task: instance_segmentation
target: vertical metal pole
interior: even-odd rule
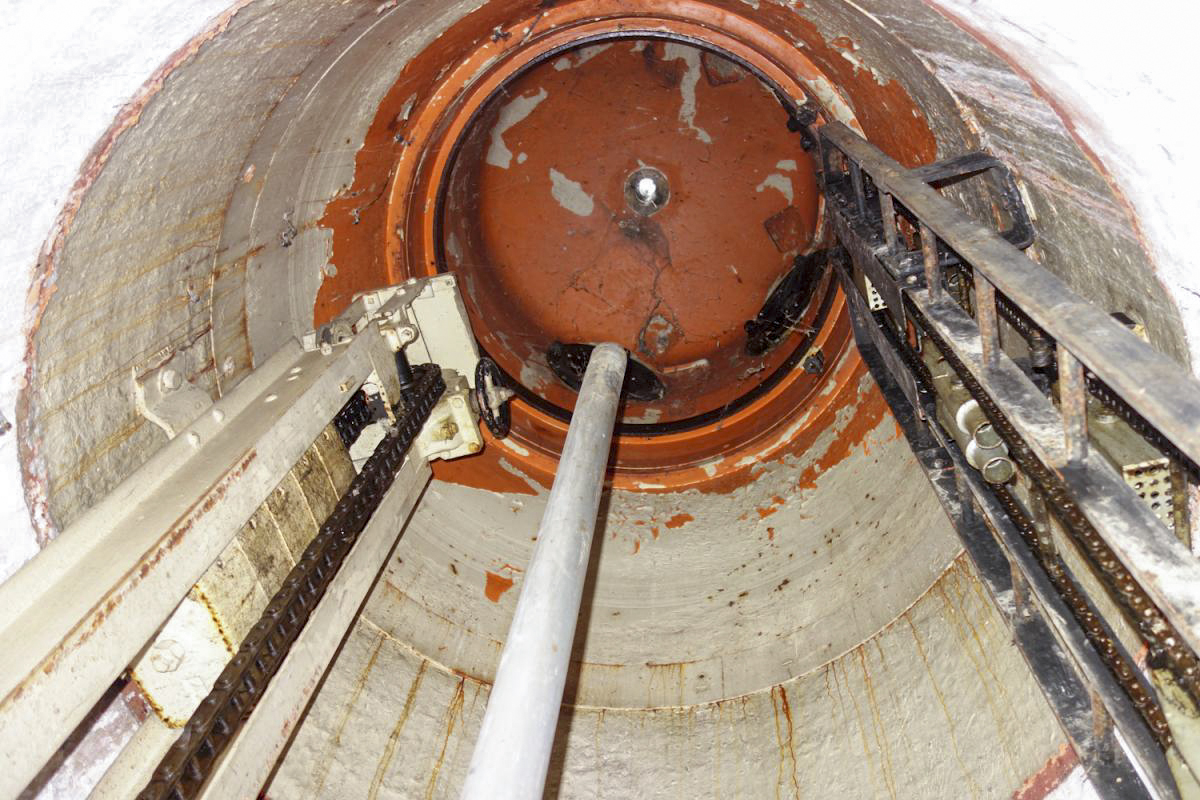
[[[879,187],[879,199],[885,243],[889,254],[895,254],[898,249],[898,236],[896,224],[896,214],[892,195],[882,187]]]
[[[932,229],[923,221],[920,225],[920,235],[925,277],[930,300],[937,302],[941,300],[944,294],[942,284],[942,271],[937,246],[937,239]]]
[[[983,360],[986,367],[995,367],[1000,351],[1000,339],[994,287],[988,279],[976,268],[974,272],[976,320],[981,335]]]
[[[866,214],[864,181],[861,168],[859,164],[851,160],[850,163],[850,172],[852,184],[852,188],[855,196],[856,208],[858,214],[861,218]]]
[[[1060,342],[1057,346],[1059,377],[1059,389],[1060,409],[1063,419],[1066,463],[1075,466],[1081,465],[1087,456],[1088,446],[1087,395],[1086,383],[1083,365]]]
[[[624,349],[611,343],[594,348],[585,374],[560,461],[505,645],[461,797],[465,800],[483,800],[502,796],[511,800],[541,800],[559,714],[589,556],[627,360]]]

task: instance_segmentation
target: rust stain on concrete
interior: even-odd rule
[[[376,768],[368,794],[369,800],[373,800],[377,797],[395,752],[399,737],[409,718],[416,696],[425,675],[429,662],[423,658],[407,693],[404,705],[400,715],[390,734],[382,757]],[[461,681],[459,691],[461,697]]]
[[[676,514],[666,521],[665,526],[670,529],[677,529],[682,527],[689,522],[694,521],[695,518],[692,515],[685,512],[681,512]]]
[[[159,93],[172,73],[195,56],[203,46],[225,31],[235,16],[252,0],[236,0],[229,9],[223,12],[202,32],[178,49],[158,68],[119,112],[111,125],[87,156],[58,216],[36,264],[26,302],[26,322],[25,371],[16,404],[16,433],[25,495],[38,544],[44,547],[57,533],[49,508],[48,473],[37,443],[36,410],[33,391],[37,356],[35,338],[45,311],[57,290],[56,275],[58,259],[86,194],[108,162],[117,143],[123,134],[137,124],[148,105]]]
[[[790,797],[800,797],[797,769],[797,759],[794,736],[795,728],[786,687],[781,684],[771,688],[770,694],[774,711],[777,742],[780,750],[779,774],[777,779],[776,794],[778,798],[784,781],[785,771],[790,778],[791,788]]]
[[[384,644],[388,640],[386,634],[380,631],[370,657],[356,679],[350,696],[343,709],[342,714],[334,730],[334,734],[327,742],[316,771],[317,781],[312,795],[320,796],[337,751],[341,745],[343,734],[350,717],[365,687]],[[422,661],[422,669],[426,662]]]
[[[425,800],[433,800],[440,773],[443,767],[447,748],[457,723],[461,719],[464,701],[464,695],[465,679],[460,679],[447,710],[446,719],[446,731],[441,748],[431,772],[425,795]]]
[[[1077,754],[1069,743],[1063,743],[1058,753],[1052,757],[1013,794],[1013,800],[1043,800],[1062,783],[1079,762]]]
[[[514,586],[514,580],[510,577],[506,577],[490,571],[486,571],[486,581],[484,593],[488,600],[494,603],[498,603],[502,595]]]

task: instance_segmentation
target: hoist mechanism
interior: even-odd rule
[[[797,148],[816,151],[831,247],[796,257],[746,328],[746,353],[759,357],[799,335],[804,344],[778,366],[820,376],[829,366],[802,319],[825,320],[839,281],[861,354],[1036,680],[1101,796],[1186,797],[1200,768],[1200,572],[1191,553],[1186,497],[1200,461],[1200,386],[1136,335],[1022,253],[1036,235],[1018,185],[1002,161],[976,152],[907,170],[842,124],[792,113]],[[256,796],[288,746],[431,478],[429,462],[472,456],[510,430],[509,402],[519,390],[479,348],[454,273],[444,273],[361,294],[334,320],[289,343],[214,404],[180,381],[170,360],[132,374],[136,408],[172,439],[0,589],[0,794],[20,792],[123,673],[136,683],[162,722],[143,727],[106,778],[109,796],[138,791],[143,799]],[[554,342],[547,363],[577,400],[500,665],[463,797],[485,797],[499,781],[519,797],[542,797],[597,514],[622,400],[660,401],[669,382],[618,344]],[[307,540],[262,543],[263,508],[279,515],[309,513],[317,524]],[[274,595],[241,589],[240,561],[270,559],[273,547],[294,557],[291,568],[271,568]],[[637,203],[665,206],[667,190],[646,173],[629,185]],[[982,220],[958,201],[963,183],[973,182]],[[328,479],[317,491],[306,477],[316,470]]]
[[[1200,446],[1200,393],[1195,382],[1123,324],[1087,301],[1019,251],[1033,242],[1033,229],[1011,177],[1000,161],[975,153],[908,171],[840,123],[820,130],[824,190],[835,235],[851,257],[837,267],[852,313],[857,344],[921,464],[1064,729],[1102,796],[1174,796],[1195,787],[1197,702],[1200,698],[1198,574],[1186,518],[1186,485],[1196,480]],[[960,181],[989,179],[993,210],[1003,228],[975,219],[937,190]]]

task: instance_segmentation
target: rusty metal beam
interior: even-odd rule
[[[894,412],[917,460],[952,522],[1039,685],[1101,797],[1112,799],[1178,796],[1165,756],[1130,700],[1100,658],[994,496],[951,439],[934,422],[933,400],[920,389],[904,387],[900,381],[913,381],[893,343],[875,323],[864,303],[854,292],[850,274],[843,274],[862,355]],[[1117,745],[1111,729],[1096,732],[1092,699],[1102,704],[1104,716],[1117,726],[1125,746]],[[1151,795],[1140,776],[1155,790]]]

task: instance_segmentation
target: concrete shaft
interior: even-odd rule
[[[450,265],[463,274],[479,337],[507,353],[514,378],[556,400],[570,395],[501,312],[510,299],[543,334],[580,331],[604,317],[636,322],[629,340],[683,392],[706,359],[721,376],[716,408],[763,379],[787,353],[752,362],[730,341],[744,306],[760,307],[780,270],[819,239],[820,205],[802,150],[765,159],[760,144],[787,119],[757,83],[737,80],[736,60],[624,40],[599,53],[551,38],[638,11],[638,29],[664,36],[702,29],[753,60],[908,165],[984,148],[1012,166],[1038,227],[1037,259],[1091,299],[1142,322],[1152,344],[1185,362],[1188,350],[1178,298],[1200,294],[1168,243],[1141,239],[1184,205],[1160,200],[1189,181],[1130,182],[1129,167],[1161,154],[1140,128],[1117,157],[1079,134],[1146,119],[1111,101],[1078,118],[1080,97],[1142,73],[1133,68],[1071,88],[1033,78],[1060,67],[1104,8],[1081,21],[1055,4],[902,0],[608,2],[241,0],[233,6],[184,0],[167,10],[145,3],[122,48],[51,82],[28,120],[55,119],[75,135],[37,134],[79,151],[10,158],[7,173],[29,178],[4,196],[22,204],[62,162],[85,163],[81,176],[59,168],[62,217],[35,225],[6,286],[7,372],[22,387],[3,459],[14,520],[0,575],[99,499],[166,441],[129,401],[130,374],[174,352],[185,380],[216,396],[243,378],[286,340],[338,312],[356,292]],[[1043,789],[1072,764],[1062,736],[854,349],[835,294],[807,356],[821,354],[823,369],[764,390],[755,414],[731,414],[702,430],[617,438],[618,475],[602,503],[547,781],[547,796],[625,798],[736,796],[1010,797],[1031,779]],[[489,442],[482,455],[436,467],[435,478],[268,791],[270,797],[457,797],[520,591],[529,580],[533,532],[545,511],[566,425],[518,400],[511,439]],[[630,226],[621,190],[637,158],[610,173],[588,146],[651,135],[666,158],[672,141],[686,142],[690,167],[665,166],[671,200],[646,223]],[[170,30],[166,60],[107,130],[82,134],[60,93],[80,83],[112,118],[107,80]],[[613,89],[587,137],[589,63],[643,69],[657,110],[645,119]],[[487,106],[493,69],[533,41],[554,55],[517,95]],[[470,214],[470,193],[447,191],[421,169],[477,146],[479,163],[455,171],[489,213]],[[457,152],[441,127],[476,88],[486,125]],[[672,228],[687,210],[705,204],[743,237],[705,244],[716,223]],[[571,255],[542,274],[519,269],[554,248],[532,249],[532,236]],[[76,787],[85,752],[113,753],[98,734],[59,780]],[[741,121],[720,98],[739,94],[759,114]],[[698,395],[681,395],[678,417],[711,407]],[[1009,53],[996,45],[1033,30],[1039,39]],[[585,264],[620,250],[620,274]],[[693,191],[688,180],[701,174],[727,195]],[[963,193],[963,204],[990,221],[984,197]],[[1062,13],[1058,28],[1010,22]],[[1122,97],[1150,99],[1130,78]],[[637,422],[654,423],[656,408],[637,408]],[[713,311],[697,324],[685,319],[690,308]],[[580,153],[578,170],[551,149]],[[520,214],[520,196],[546,216]],[[1162,219],[1133,217],[1152,206]]]

